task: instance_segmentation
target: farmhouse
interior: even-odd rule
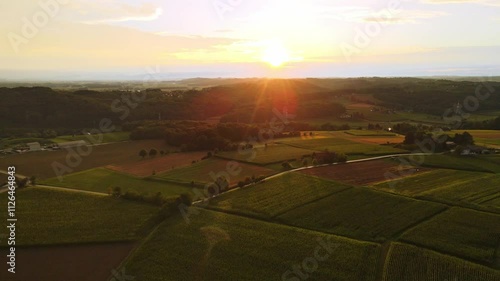
[[[60,143],[58,144],[59,148],[69,148],[81,146],[85,146],[88,144],[83,140],[78,140],[80,141],[75,141]]]
[[[29,151],[41,151],[41,146],[39,142],[30,142],[32,143],[27,143],[28,147],[29,147]]]

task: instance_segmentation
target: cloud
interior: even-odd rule
[[[417,23],[423,19],[430,19],[449,15],[448,13],[436,11],[411,10],[410,10],[406,10],[395,16],[389,16],[382,12],[374,13],[370,16],[364,17],[361,20],[365,22],[375,22],[391,24],[413,23]]]
[[[421,2],[428,4],[474,4],[490,6],[499,6],[500,8],[500,0],[421,0]]]
[[[152,21],[157,19],[163,14],[163,10],[161,7],[157,7],[154,11],[149,14],[130,15],[122,17],[112,18],[101,19],[95,20],[84,21],[81,23],[92,24],[113,23],[125,22],[132,21]]]
[[[377,10],[373,10],[366,7],[357,7],[354,6],[350,7],[333,7],[330,9],[323,11],[323,17],[335,19],[348,22],[376,22],[390,24],[418,23],[419,20],[435,18],[450,15],[447,13],[438,11],[416,10],[408,10],[402,9],[392,12],[387,9]]]

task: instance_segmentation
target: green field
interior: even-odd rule
[[[374,130],[348,130],[350,131],[345,131],[344,133],[355,136],[375,136],[373,137],[380,136],[396,136],[396,134],[394,133],[389,132],[381,130],[378,131]]]
[[[107,193],[114,187],[120,187],[123,192],[130,191],[134,191],[140,194],[156,194],[157,192],[161,192],[163,196],[167,197],[192,192],[192,188],[171,183],[159,181],[147,180],[116,172],[103,168],[97,168],[64,176],[62,182],[57,178],[48,179],[43,181],[42,184],[96,192]]]
[[[280,143],[288,145],[295,148],[300,148],[318,151],[323,151],[327,149],[334,152],[343,153],[349,155],[363,154],[368,155],[379,155],[388,154],[403,153],[408,151],[395,148],[385,145],[368,144],[364,144],[340,138],[317,138],[319,139],[301,140],[300,139],[294,140],[280,141]]]
[[[153,206],[114,198],[106,196],[97,196],[80,193],[60,191],[38,188],[29,188],[24,190],[19,190],[16,195],[16,215],[18,219],[16,226],[16,245],[37,245],[118,241],[135,240],[151,227],[151,221],[159,209]],[[7,193],[0,194],[0,205],[7,207]],[[8,212],[0,212],[0,220],[6,221]]]
[[[200,213],[188,224],[179,217],[171,218],[162,224],[137,251],[125,265],[127,274],[134,276],[136,280],[161,281],[173,280],[177,281],[208,280],[228,281],[263,280],[295,280],[289,275],[283,275],[288,271],[292,271],[294,266],[302,266],[303,261],[313,259],[316,248],[321,247],[320,241],[329,241],[328,249],[332,253],[323,261],[317,261],[317,269],[308,274],[311,280],[331,280],[352,281],[374,281],[380,246],[375,244],[356,241],[316,232],[309,231],[227,214],[200,209]],[[320,255],[328,252],[320,250]]]
[[[0,167],[16,166],[16,172],[21,175],[30,176],[34,175],[39,179],[45,179],[54,177],[57,175],[54,169],[53,164],[57,163],[70,169],[71,173],[81,171],[113,164],[136,163],[141,160],[138,152],[142,149],[148,149],[155,148],[158,150],[169,150],[172,148],[166,145],[163,140],[142,140],[138,141],[120,142],[89,147],[82,149],[80,154],[78,149],[72,148],[53,151],[46,151],[9,155],[0,158]],[[78,155],[81,157],[74,157]]]
[[[426,202],[369,190],[364,188],[352,188],[347,190],[292,210],[276,218],[288,224],[365,240],[382,241],[396,236],[402,231],[416,223],[445,209],[445,206],[436,203]]]
[[[24,145],[31,142],[38,142],[42,144],[48,144],[52,142],[48,139],[42,138],[7,138],[3,139],[0,139],[0,149],[2,149],[12,147],[18,145]]]
[[[426,167],[430,167],[450,169],[472,171],[496,173],[500,173],[500,164],[494,162],[490,160],[492,156],[484,155],[486,156],[466,156],[444,155],[430,155],[426,156],[420,157],[415,157],[416,164]],[[405,155],[404,159],[411,162],[411,159]],[[423,162],[420,160],[423,159]]]
[[[455,281],[469,280],[480,281],[495,281],[500,280],[500,271],[498,271],[456,258],[441,254],[428,250],[405,244],[397,243],[392,243],[388,255],[384,271],[383,281]]]
[[[284,161],[294,159],[300,158],[305,155],[310,155],[315,151],[308,149],[292,147],[285,145],[279,145],[270,145],[266,148],[264,147],[259,147],[241,152],[237,151],[229,152],[223,152],[216,155],[225,158],[241,161],[255,163],[263,165],[275,163]]]
[[[500,215],[496,215],[470,210],[459,208],[452,208],[430,220],[419,225],[404,234],[401,239],[425,247],[465,258],[487,263],[493,263],[495,259],[495,251],[498,247],[500,226]]]
[[[129,138],[130,132],[113,132],[111,133],[104,133],[100,135],[89,136],[85,135],[77,135],[73,136],[71,135],[63,136],[59,136],[50,140],[53,142],[60,143],[83,140],[87,142],[92,144],[97,143],[97,144],[102,143],[110,143],[114,142],[127,141],[131,139]],[[102,141],[101,139],[102,136]]]
[[[461,184],[446,186],[424,193],[423,195],[427,197],[437,198],[444,201],[473,208],[480,208],[495,212],[500,214],[500,177],[497,175],[487,175],[479,178],[474,178]]]
[[[310,202],[327,196],[333,193],[349,188],[348,186],[317,178],[295,173],[290,173],[277,178],[272,179],[265,182],[217,197],[211,201],[210,208],[265,218],[271,218],[289,210]]]
[[[496,146],[500,146],[500,139],[482,138],[474,138],[474,139],[477,144],[479,144],[487,146],[491,145]]]
[[[203,183],[214,182],[217,178],[216,176],[212,177],[210,173],[216,174],[222,172],[227,173],[229,176],[228,180],[231,184],[235,184],[239,181],[245,180],[246,177],[268,176],[276,172],[275,171],[264,167],[237,162],[219,159],[215,158],[211,158],[194,164],[158,175],[159,178],[182,182],[189,182],[193,181],[197,183]],[[233,175],[233,171],[239,171]],[[228,167],[228,162],[230,166]],[[234,167],[233,165],[238,165]]]
[[[435,189],[439,189],[449,187],[453,187],[458,185],[462,185],[470,183],[482,178],[491,176],[491,173],[475,172],[463,171],[444,169],[437,169],[431,171],[419,174],[413,176],[405,177],[391,181],[384,182],[374,185],[374,188],[389,192],[410,196],[417,196],[431,191]]]

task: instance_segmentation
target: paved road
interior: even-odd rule
[[[344,165],[352,163],[364,162],[395,157],[408,156],[423,156],[436,155],[436,153],[408,153],[409,154],[396,154],[380,156],[362,159],[354,160],[350,160],[343,163],[324,164],[313,166],[302,167],[281,172],[264,178],[263,181],[280,177],[287,174],[304,170],[335,165]],[[213,197],[216,197],[228,192],[232,192],[241,189],[238,187],[222,192]],[[203,200],[199,200],[192,203],[194,204],[198,204],[203,202]],[[242,188],[247,187],[253,185],[253,183],[241,187]],[[437,153],[438,154],[444,154],[442,153]]]

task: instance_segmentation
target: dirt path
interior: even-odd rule
[[[377,269],[378,269],[377,276],[376,280],[381,281],[383,281],[383,277],[386,263],[389,255],[389,252],[392,241],[388,240],[382,244],[381,245],[380,257],[379,257]]]
[[[39,188],[50,189],[54,190],[70,192],[87,194],[92,195],[105,196],[109,196],[109,194],[105,193],[96,192],[81,190],[66,188],[53,186],[43,185],[36,185],[35,188]]]

